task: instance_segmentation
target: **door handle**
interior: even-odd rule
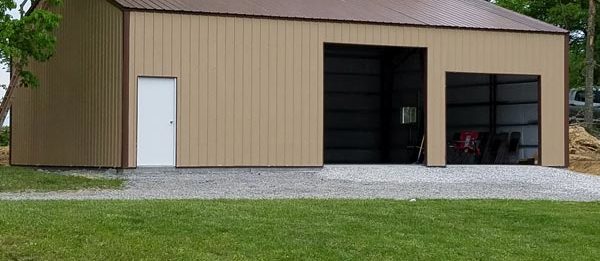
[[[172,120],[168,122],[170,123],[168,124],[173,125],[174,123],[174,121]]]

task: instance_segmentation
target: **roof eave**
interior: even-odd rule
[[[146,9],[125,7],[120,5],[123,11],[153,13],[161,13],[182,14],[205,15],[227,17],[241,17],[250,18],[273,19],[282,20],[305,21],[330,22],[341,23],[367,24],[414,27],[427,28],[436,28],[447,29],[466,30],[500,32],[530,33],[541,34],[564,35],[569,35],[570,32],[559,27],[555,27],[559,30],[553,31],[532,29],[530,30],[508,29],[490,28],[465,27],[455,26],[447,26],[418,24],[396,23],[390,23],[369,21],[347,20],[335,19],[315,18],[293,17],[258,15],[240,14],[209,12],[198,11],[176,10],[166,10]]]

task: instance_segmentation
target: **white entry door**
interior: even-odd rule
[[[176,154],[175,155],[176,139],[176,79],[170,78],[160,78],[140,77],[138,80],[138,105],[137,112],[138,116],[137,139],[137,165],[142,167],[175,166]]]

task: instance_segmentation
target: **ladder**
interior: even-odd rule
[[[13,76],[11,77],[10,82],[7,89],[1,104],[0,105],[0,127],[4,122],[8,114],[9,110],[11,109],[12,103],[13,94],[18,85],[19,78],[17,73],[13,73]]]

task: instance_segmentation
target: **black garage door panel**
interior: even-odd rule
[[[325,156],[326,162],[345,163],[368,162],[381,162],[381,130],[380,132],[382,103],[381,96],[381,66],[379,50],[371,50],[353,54],[347,51],[343,53],[326,53],[325,72],[326,91],[325,100],[325,141],[326,147]]]
[[[336,131],[332,130],[327,133],[325,137],[329,148],[334,149],[338,149],[342,148],[347,149],[365,149],[378,150],[381,142],[381,135],[377,131],[373,132],[365,131]]]
[[[381,71],[381,65],[379,59],[348,58],[329,57],[327,63],[324,68],[326,73],[331,74],[346,74],[369,75],[378,75]]]
[[[379,76],[372,76],[350,75],[340,75],[328,74],[325,78],[325,86],[327,86],[327,91],[331,93],[338,92],[351,94],[352,93],[364,93],[379,92],[379,90],[373,88],[373,86],[381,86],[381,81]]]
[[[325,124],[325,128],[332,130],[348,130],[352,129],[357,130],[373,130],[378,129],[381,124],[381,119],[379,113],[365,113],[343,112],[326,112],[325,116],[328,120]]]
[[[349,94],[340,94],[334,93],[326,96],[325,100],[326,106],[326,110],[331,111],[341,110],[346,111],[379,111],[381,107],[381,99],[379,95],[371,95]]]
[[[381,151],[377,150],[376,151],[372,150],[348,150],[328,149],[325,153],[325,157],[329,162],[340,163],[347,163],[351,164],[358,163],[378,163],[383,161]]]

